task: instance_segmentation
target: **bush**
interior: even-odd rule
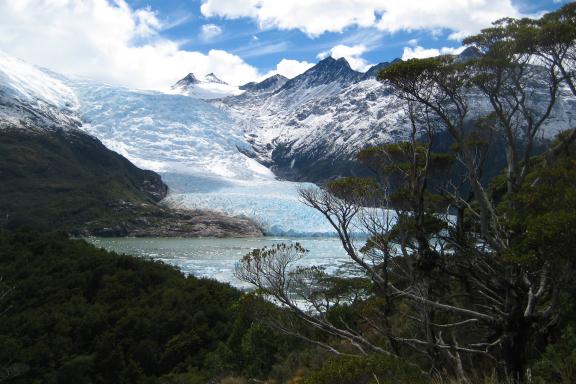
[[[399,384],[406,383],[415,384],[427,382],[426,377],[420,373],[420,370],[400,359],[384,355],[371,355],[367,357],[339,357],[330,359],[324,363],[321,369],[308,375],[304,380],[302,384]]]
[[[534,366],[534,370],[535,382],[541,384],[551,383],[564,384],[571,384],[576,383],[576,331],[573,327],[569,327],[564,330],[562,337],[559,342],[548,347],[542,357]]]

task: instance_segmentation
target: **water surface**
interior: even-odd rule
[[[299,264],[308,266],[315,265],[325,267],[328,273],[335,273],[349,267],[348,259],[338,239],[334,238],[299,238],[261,237],[259,238],[229,238],[225,239],[205,238],[198,239],[176,238],[88,238],[87,240],[97,246],[112,251],[161,261],[177,267],[185,274],[191,274],[198,277],[208,277],[237,286],[245,286],[233,276],[234,268],[241,258],[252,250],[277,243],[300,243],[309,251]]]

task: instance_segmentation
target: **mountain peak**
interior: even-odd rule
[[[463,61],[464,61],[475,59],[481,57],[482,55],[481,51],[476,47],[475,46],[472,46],[468,47],[458,55],[458,60]]]
[[[324,63],[331,63],[337,61],[332,56],[328,56],[323,59],[322,59],[316,64],[318,65]]]
[[[201,81],[193,74],[195,73],[190,73],[184,77],[181,81],[184,80],[189,83],[195,84],[193,83],[198,83]]]
[[[343,57],[336,59],[331,56],[329,56],[325,58],[318,62],[316,66],[321,66],[319,67],[328,66],[342,66],[351,69],[351,68],[347,60]]]
[[[384,62],[377,64],[369,68],[367,72],[362,76],[362,80],[372,79],[376,79],[378,75],[379,72],[385,68],[391,65],[391,63],[389,62]],[[396,62],[397,59],[392,62],[392,63]]]
[[[334,58],[330,56],[321,60],[314,66],[293,79],[288,81],[283,88],[290,88],[302,86],[311,87],[328,84],[334,82],[338,82],[342,84],[350,84],[360,79],[364,75],[361,73],[353,70],[345,58],[334,59]]]
[[[180,88],[184,88],[191,85],[197,84],[201,83],[200,82],[193,73],[190,73],[175,83],[172,87],[172,89]]]
[[[205,81],[210,82],[208,83],[226,84],[228,84],[227,83],[218,78],[214,73],[209,73],[209,74],[205,76]]]
[[[272,92],[278,89],[284,85],[289,79],[282,75],[278,74],[269,77],[260,82],[250,82],[239,87],[241,90],[250,91],[263,91]]]

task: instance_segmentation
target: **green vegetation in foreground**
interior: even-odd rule
[[[244,294],[228,285],[211,280],[186,277],[175,269],[162,263],[108,252],[90,245],[82,240],[71,240],[65,234],[13,233],[0,233],[0,290],[4,295],[0,301],[0,382],[13,384],[50,383],[66,384],[131,383],[187,384],[264,382],[269,383],[340,383],[344,384],[381,383],[423,383],[429,380],[418,370],[397,358],[381,356],[362,358],[332,358],[322,349],[281,334],[269,326],[272,319],[295,320],[290,314],[250,294]],[[303,334],[309,337],[322,336],[307,330],[300,324]]]
[[[287,352],[298,349],[293,342],[277,335],[254,322],[258,307],[267,304],[241,297],[241,293],[228,285],[209,280],[183,276],[179,271],[162,263],[114,254],[96,248],[80,240],[71,240],[62,234],[13,233],[0,235],[0,273],[3,290],[10,289],[0,306],[0,382],[15,383],[107,383],[203,383],[232,374],[265,378]]]
[[[276,327],[298,334],[343,357],[327,361],[321,369],[306,375],[304,383],[417,383],[419,379],[406,374],[422,372],[425,378],[439,383],[477,384],[496,383],[523,384],[576,383],[576,314],[574,310],[576,261],[576,127],[566,130],[538,157],[533,152],[560,94],[561,86],[576,98],[576,3],[571,3],[538,19],[503,19],[464,41],[478,53],[463,61],[451,55],[396,62],[379,72],[379,79],[386,82],[394,94],[405,101],[411,125],[406,141],[362,150],[357,158],[375,172],[376,179],[344,178],[328,183],[324,190],[306,189],[300,193],[306,204],[323,214],[337,230],[342,246],[359,272],[355,277],[334,278],[321,267],[298,267],[297,263],[307,252],[300,245],[281,245],[255,250],[244,257],[237,270],[237,276],[287,308],[292,315],[325,335],[307,335],[292,321],[278,320]],[[502,174],[486,183],[486,160],[491,154],[489,148],[498,141],[505,144],[506,166]],[[490,101],[490,112],[478,119],[469,115],[478,102],[470,99],[470,92],[478,92]],[[434,151],[437,127],[448,133],[454,142],[449,154]],[[370,235],[361,248],[354,242],[357,230]],[[455,165],[465,170],[458,183],[451,182]],[[542,82],[546,92],[528,91],[537,79]],[[306,304],[315,311],[301,311]]]
[[[90,221],[99,227],[113,226],[134,215],[133,209],[119,207],[120,202],[127,202],[141,212],[155,211],[154,202],[163,197],[166,189],[159,176],[153,172],[139,169],[122,156],[109,150],[97,140],[79,131],[45,130],[33,131],[23,128],[15,127],[3,129],[0,134],[0,229],[25,228],[45,231],[58,230],[71,231],[90,226]]]

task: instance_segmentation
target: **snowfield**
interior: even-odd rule
[[[27,120],[43,120],[43,124],[35,124],[46,129],[81,129],[98,138],[109,148],[125,156],[139,167],[159,172],[171,190],[165,204],[186,208],[200,208],[221,211],[233,215],[243,215],[255,219],[271,234],[301,234],[306,235],[331,232],[330,228],[317,212],[299,202],[298,187],[315,187],[277,180],[270,170],[244,154],[251,151],[251,147],[244,139],[243,131],[223,112],[201,100],[187,96],[122,88],[82,79],[70,78],[31,65],[0,52],[0,123],[24,127]],[[222,83],[215,77],[207,77],[205,86],[216,87],[231,87]]]
[[[55,125],[73,128],[81,124],[76,112],[79,108],[79,102],[75,93],[61,81],[47,74],[41,70],[21,60],[8,55],[0,51],[0,120],[0,126],[19,124],[30,120],[41,121],[46,128],[51,128]]]
[[[153,170],[161,174],[170,189],[166,204],[177,207],[217,210],[232,215],[241,215],[249,217],[260,223],[268,233],[276,235],[294,234],[305,235],[332,233],[331,227],[317,212],[299,201],[298,188],[315,188],[310,184],[301,184],[277,180],[270,170],[242,153],[251,151],[251,147],[244,140],[243,131],[226,114],[203,101],[187,96],[166,94],[157,92],[134,90],[104,85],[89,81],[74,79],[67,82],[68,86],[76,92],[80,101],[79,113],[85,123],[82,128],[99,139],[109,148],[123,155],[140,167]]]

